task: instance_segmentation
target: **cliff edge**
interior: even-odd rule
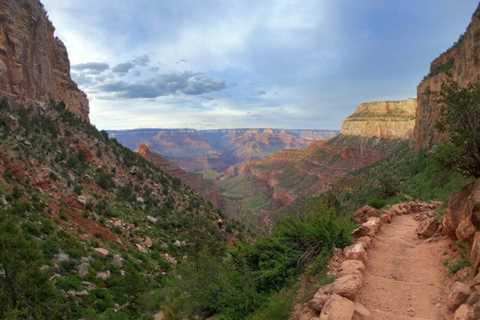
[[[50,21],[44,8],[39,0],[0,0],[0,95],[18,103],[44,105],[50,101],[63,101],[66,105],[68,110],[74,113],[82,119],[88,121],[89,115],[89,104],[86,94],[80,90],[70,76],[70,64],[67,51],[62,41],[54,36],[55,28]]]

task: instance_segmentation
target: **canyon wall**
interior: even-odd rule
[[[417,104],[415,99],[400,101],[387,101],[362,103],[353,114],[346,119],[343,124],[341,133],[346,136],[357,136],[371,138],[394,139],[408,139],[412,138],[414,129]]]
[[[440,141],[442,137],[435,127],[440,115],[441,106],[438,100],[442,86],[450,78],[461,86],[465,86],[469,84],[480,80],[480,8],[477,9],[473,16],[472,20],[465,33],[454,45],[454,46],[434,60],[431,66],[430,72],[419,85],[417,94],[418,104],[416,124],[414,134],[417,150],[429,148]]]
[[[67,51],[62,41],[54,36],[55,29],[50,21],[42,4],[37,0],[0,0],[0,96],[6,97],[15,102],[22,103],[44,105],[51,100],[65,102],[68,109],[84,120],[88,120],[89,106],[87,97],[72,80],[70,74],[70,65]]]

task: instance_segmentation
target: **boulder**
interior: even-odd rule
[[[164,312],[161,311],[157,313],[154,316],[154,320],[166,320],[166,316],[165,316]]]
[[[123,257],[120,255],[117,254],[113,256],[112,263],[116,268],[122,268],[124,263],[123,264],[124,260]]]
[[[471,216],[468,216],[464,218],[466,219],[461,220],[455,232],[457,239],[463,241],[467,241],[472,239],[475,234],[477,230],[477,228],[473,225]]]
[[[472,306],[465,304],[463,304],[456,310],[454,316],[454,320],[474,320],[479,318],[474,318],[474,312]]]
[[[352,218],[356,223],[361,224],[367,222],[368,218],[373,217],[380,217],[381,215],[381,211],[370,206],[367,205],[359,209],[353,214]]]
[[[364,246],[360,243],[356,243],[356,244],[344,248],[344,256],[349,260],[359,260],[365,262],[367,259],[367,253]]]
[[[313,310],[308,307],[304,307],[301,312],[300,317],[299,315],[299,320],[312,320],[316,318],[317,317],[317,313]]]
[[[470,260],[471,260],[474,271],[478,271],[480,267],[480,232],[476,232],[474,236],[474,238],[470,254]],[[480,283],[480,277],[479,280],[479,285]]]
[[[312,299],[308,302],[308,306],[312,309],[320,313],[328,300],[330,296],[329,295],[322,292],[317,292]]]
[[[107,271],[103,272],[97,272],[96,276],[98,279],[107,280],[109,279],[111,275],[110,271]]]
[[[356,243],[359,243],[363,245],[365,249],[367,249],[371,246],[372,242],[372,238],[368,236],[364,236],[357,239]]]
[[[378,232],[380,230],[381,226],[382,223],[380,218],[376,217],[372,217],[368,219],[368,221],[361,225],[369,230],[369,236],[375,236]]]
[[[360,272],[355,274],[351,274],[345,275],[335,280],[333,287],[333,293],[353,300],[361,288],[363,284],[363,276]]]
[[[393,219],[393,218],[392,214],[388,213],[387,213],[383,215],[382,214],[381,219],[382,223],[387,224],[388,224],[392,223]]]
[[[365,265],[362,261],[358,260],[345,260],[341,265],[339,271],[339,276],[342,276],[352,274],[358,274],[362,275],[365,270]]]
[[[453,286],[447,299],[447,305],[448,309],[452,311],[456,310],[459,306],[466,302],[469,297],[471,293],[471,290],[469,286],[465,284],[460,282],[456,282]]]
[[[364,237],[364,236],[368,236],[370,233],[370,232],[369,228],[366,227],[362,225],[352,231],[352,236],[354,239],[358,239]]]
[[[420,222],[416,230],[417,236],[422,239],[426,239],[432,237],[437,231],[440,225],[436,218],[429,218]]]
[[[354,315],[352,320],[371,320],[372,318],[371,312],[364,306],[363,305],[359,303],[355,303],[354,311]]]
[[[88,275],[90,266],[89,263],[83,262],[78,267],[78,275],[82,278],[86,277]]]
[[[332,295],[326,303],[318,320],[352,320],[353,314],[354,314],[355,306],[353,302],[345,298],[338,295]]]

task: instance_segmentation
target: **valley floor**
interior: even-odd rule
[[[385,225],[377,237],[374,246],[368,253],[369,257],[366,265],[365,284],[357,299],[372,312],[373,320],[404,320],[408,319],[423,320],[442,320],[441,314],[446,315],[445,304],[443,300],[446,296],[443,291],[443,284],[446,277],[446,269],[442,264],[448,245],[448,240],[443,240],[430,242],[418,239],[415,231],[418,224],[412,215],[405,215],[396,217],[391,225]]]

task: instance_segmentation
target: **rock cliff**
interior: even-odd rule
[[[346,136],[358,136],[371,138],[398,139],[408,139],[412,138],[415,124],[415,119],[417,104],[415,99],[400,101],[388,101],[364,103],[359,106],[355,112],[344,121],[342,128],[342,134]]]
[[[440,105],[438,101],[438,96],[442,86],[447,80],[450,77],[462,87],[476,81],[480,80],[480,8],[478,8],[474,14],[471,22],[465,33],[457,42],[454,46],[433,61],[430,72],[420,84],[417,91],[418,100],[417,119],[414,133],[417,150],[422,149],[427,149],[441,140],[441,135],[435,130],[435,126],[440,114]]]
[[[70,74],[70,65],[67,51],[62,41],[54,36],[55,28],[49,20],[43,5],[37,0],[0,0],[0,95],[6,97],[15,102],[43,105],[51,100],[64,102],[68,109],[84,120],[88,120],[89,106],[87,97],[72,80]]]

